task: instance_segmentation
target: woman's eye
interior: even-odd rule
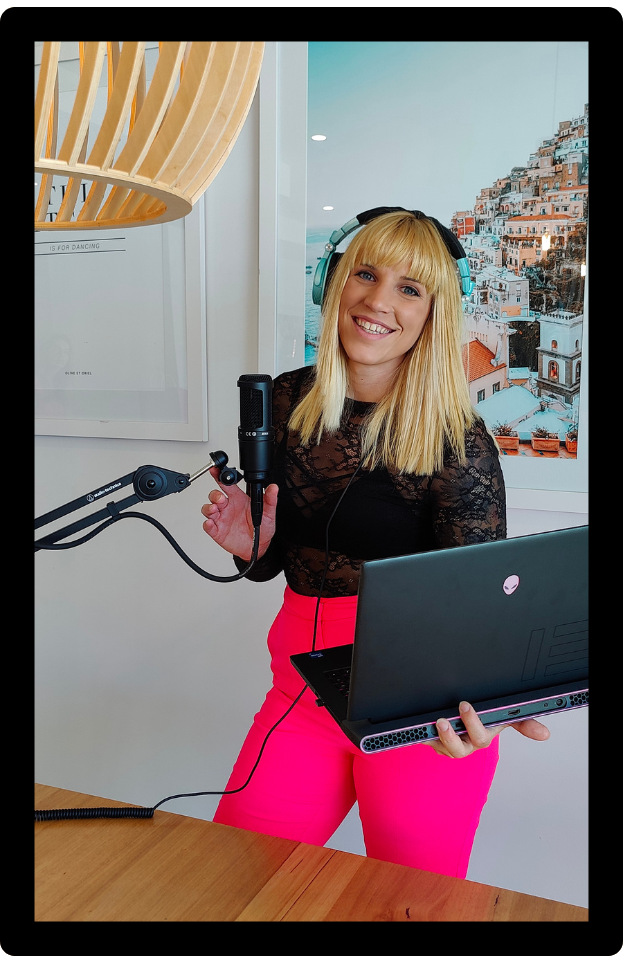
[[[415,295],[419,297],[420,295],[419,291],[416,289],[410,286],[406,286],[402,288],[404,292],[405,293],[411,296]]]
[[[374,280],[374,276],[368,271],[366,270],[362,270],[357,272],[357,276],[365,279],[369,279]]]

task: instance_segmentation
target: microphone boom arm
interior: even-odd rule
[[[90,504],[109,493],[123,488],[130,484],[134,486],[134,493],[118,502],[110,501],[105,507],[94,513],[39,539],[35,546],[35,551],[64,539],[100,521],[116,517],[121,512],[139,502],[156,500],[174,492],[184,491],[194,481],[215,465],[220,471],[219,481],[223,484],[228,485],[238,483],[244,477],[234,468],[228,468],[228,455],[222,451],[210,452],[210,462],[192,475],[175,472],[149,465],[140,468],[35,519],[35,530]]]

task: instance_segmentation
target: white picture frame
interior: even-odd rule
[[[305,354],[305,290],[307,163],[307,41],[266,41],[258,90],[260,114],[259,136],[258,333],[258,370],[274,376],[303,366]]]
[[[159,321],[163,329],[159,340],[160,350],[151,353],[153,371],[141,371],[143,386],[151,379],[160,382],[159,405],[162,409],[154,419],[146,416],[152,394],[115,388],[90,391],[89,387],[65,389],[41,386],[35,389],[35,434],[90,437],[190,441],[208,441],[205,261],[205,218],[203,197],[181,222],[116,232],[128,236],[137,231],[160,232],[164,263],[169,266],[171,282],[165,292],[173,307],[163,308]],[[47,252],[48,246],[65,239],[65,232],[37,232],[35,243],[44,246],[38,250]],[[83,295],[71,304],[73,315],[90,309]],[[45,322],[45,308],[40,297],[36,317],[36,327]],[[92,243],[111,232],[88,231],[84,235]],[[77,243],[79,232],[72,232],[71,241]],[[149,320],[143,317],[139,320],[145,326]],[[111,336],[119,335],[119,324]],[[135,309],[141,311],[140,298]],[[90,264],[97,270],[95,259]]]

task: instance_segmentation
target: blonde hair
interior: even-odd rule
[[[348,359],[342,347],[338,332],[339,307],[343,289],[355,266],[361,263],[389,267],[408,262],[410,266],[408,274],[421,282],[432,297],[430,313],[419,339],[405,356],[397,371],[393,385],[362,426],[362,463],[369,469],[382,465],[398,473],[429,475],[442,467],[446,443],[462,463],[465,459],[465,432],[475,418],[462,361],[462,309],[457,267],[436,227],[428,220],[400,211],[378,216],[356,234],[337,264],[325,297],[314,384],[295,409],[290,420],[290,429],[299,432],[302,444],[319,443],[323,432],[333,433],[339,428],[348,391]]]

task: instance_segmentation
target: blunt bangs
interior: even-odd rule
[[[455,284],[456,270],[452,259],[435,226],[431,223],[400,212],[395,212],[376,218],[354,237],[345,254],[351,271],[356,264],[364,263],[376,266],[389,267],[407,261],[409,265],[409,276],[422,283],[430,294],[435,295],[448,281],[449,271]]]

